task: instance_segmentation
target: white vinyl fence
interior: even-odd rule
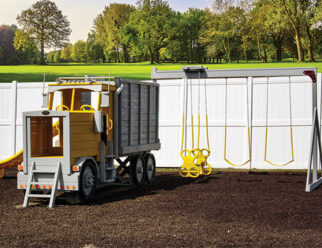
[[[206,79],[207,105],[208,109],[210,146],[211,154],[208,162],[215,168],[223,168],[232,167],[224,160],[225,124],[226,115],[227,136],[226,145],[228,159],[237,164],[243,163],[249,159],[247,124],[249,120],[252,135],[251,140],[251,161],[240,168],[249,169],[249,168],[268,169],[277,168],[264,161],[266,118],[269,126],[267,140],[267,159],[278,164],[284,163],[292,159],[289,122],[290,116],[293,125],[294,161],[282,169],[306,169],[309,155],[312,118],[312,82],[308,76],[303,77],[291,77],[291,92],[287,80],[279,78],[271,79],[269,83],[268,112],[267,111],[267,81],[263,78],[259,78],[250,82],[230,78],[227,83],[222,79]],[[0,160],[10,157],[22,148],[22,112],[42,109],[42,101],[43,83],[39,82],[31,83],[21,83],[15,81],[11,83],[0,83]],[[183,80],[160,80],[160,112],[159,116],[161,149],[155,153],[158,167],[178,167],[183,163],[179,155],[181,146],[181,127],[183,104]],[[206,147],[205,124],[205,117],[204,80],[202,80],[200,89],[201,141],[201,147]],[[195,139],[197,135],[198,91],[198,80],[192,80],[192,106],[194,117],[194,127]],[[320,113],[321,97],[321,74],[319,73],[317,79],[318,112]],[[188,121],[188,144],[187,148],[191,148],[191,125]],[[188,120],[190,120],[190,113],[191,105],[189,104],[189,113]],[[227,96],[227,108],[225,106]],[[191,96],[189,92],[189,102]]]

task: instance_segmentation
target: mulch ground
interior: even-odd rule
[[[322,247],[322,187],[311,193],[304,193],[305,181],[305,175],[300,173],[286,175],[270,174],[221,173],[196,179],[181,178],[175,173],[158,173],[153,184],[138,187],[108,188],[100,191],[91,204],[84,205],[66,200],[58,200],[56,208],[48,209],[47,202],[39,202],[35,205],[22,210],[23,195],[21,191],[16,189],[16,178],[14,172],[0,181],[0,247]]]

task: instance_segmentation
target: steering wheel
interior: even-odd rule
[[[95,111],[95,109],[90,105],[85,105],[87,104],[83,105],[82,105],[80,109],[80,110],[85,111]],[[84,109],[86,108],[89,108],[89,110]]]
[[[56,106],[56,111],[69,111],[69,107],[65,105],[60,105]]]

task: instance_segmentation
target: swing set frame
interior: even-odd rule
[[[265,137],[265,150],[264,161],[269,164],[279,167],[285,166],[291,164],[294,160],[293,136],[292,125],[291,90],[291,85],[290,81],[291,77],[302,76],[307,76],[312,80],[312,121],[317,118],[315,115],[314,110],[317,106],[317,90],[316,81],[317,69],[313,67],[293,68],[276,68],[254,69],[229,69],[213,70],[205,68],[201,66],[193,66],[189,67],[183,67],[181,71],[158,71],[154,67],[151,77],[154,80],[166,80],[181,79],[185,85],[189,79],[214,79],[245,78],[247,87],[247,93],[251,102],[253,99],[253,78],[268,78],[267,79],[274,77],[288,77],[289,79],[290,124],[289,122],[290,134],[291,158],[289,161],[279,164],[268,159],[267,152],[268,147],[267,144],[268,128],[272,126],[268,122],[268,116],[266,116]],[[226,163],[236,166],[241,166],[249,163],[251,169],[252,157],[252,130],[253,124],[248,122],[247,126],[248,132],[248,137],[249,159],[239,164],[231,162],[227,157],[227,146],[226,137],[225,139],[224,155]],[[308,166],[308,174],[311,169],[311,163],[317,165],[317,151],[311,151],[310,160]],[[247,106],[247,117],[252,121],[253,110]],[[187,121],[188,108],[184,108],[183,123]],[[317,178],[316,172],[313,177],[313,183],[315,187]],[[225,122],[225,136],[227,136],[227,119]],[[182,137],[182,142],[187,143],[186,137]],[[268,94],[269,82],[267,82],[267,94]],[[317,150],[317,146],[312,145],[313,149]],[[266,111],[268,112],[268,102]],[[315,123],[312,128],[317,126]],[[312,167],[317,169],[317,166]],[[188,128],[183,126],[184,129]],[[267,97],[267,103],[268,101],[268,96]]]

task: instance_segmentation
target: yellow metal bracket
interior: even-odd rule
[[[110,120],[107,113],[106,118],[106,133],[108,136],[109,130],[112,130],[113,128],[113,121],[111,118]]]

